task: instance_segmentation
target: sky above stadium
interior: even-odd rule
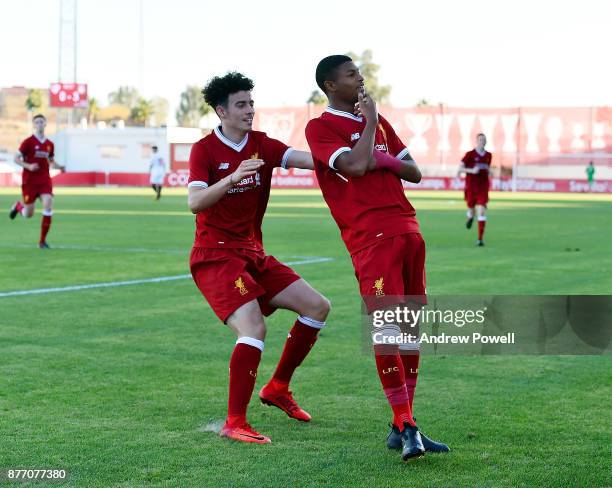
[[[564,1],[530,0],[399,1],[395,0],[360,1],[311,0],[299,2],[265,1],[142,0],[144,42],[143,77],[139,70],[139,33],[141,6],[140,0],[78,0],[78,81],[88,83],[91,94],[106,104],[107,94],[119,85],[134,85],[148,97],[159,95],[169,99],[172,113],[182,89],[188,84],[203,85],[211,76],[236,68],[256,80],[255,99],[259,106],[302,105],[315,87],[314,72],[317,62],[327,54],[373,49],[374,59],[380,66],[380,81],[392,85],[391,103],[400,106],[412,106],[423,97],[434,104],[441,102],[454,106],[549,106],[612,105],[612,70],[608,55],[612,42],[612,2],[597,0]],[[18,85],[46,87],[58,77],[59,0],[1,0],[2,20],[0,31],[0,87]]]

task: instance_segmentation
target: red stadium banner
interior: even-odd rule
[[[50,87],[50,106],[60,108],[87,108],[88,104],[88,99],[87,84],[67,83],[57,82],[59,83],[52,83]]]
[[[409,108],[381,107],[379,111],[391,124],[419,164],[456,167],[465,153],[473,148],[475,135],[480,132],[484,132],[488,140],[487,149],[493,153],[495,167],[511,167],[517,164],[554,165],[585,164],[592,159],[596,165],[612,163],[612,109],[605,107],[550,108],[453,108],[440,107]],[[305,124],[312,118],[319,116],[325,108],[319,105],[277,109],[259,108],[255,116],[255,129],[267,132],[270,137],[276,138],[299,149],[308,150],[304,134]]]
[[[148,186],[149,178],[148,173],[139,173],[67,172],[55,174],[52,178],[53,184],[59,186],[89,186],[106,185],[129,186]],[[612,193],[612,180],[597,180],[590,188],[586,180],[571,179],[537,178],[517,178],[516,183],[516,191],[535,192],[596,193]],[[319,189],[316,177],[312,172],[305,170],[279,170],[274,175],[272,181],[272,188],[301,189]],[[464,179],[449,177],[424,177],[419,185],[403,183],[408,192],[424,190],[436,191],[449,190],[455,190],[462,191],[464,187]],[[164,186],[175,187],[186,187],[189,172],[186,168],[168,173],[164,182]],[[0,186],[21,186],[21,173],[0,173]],[[508,178],[500,178],[494,177],[491,182],[491,191],[512,191],[512,180]]]

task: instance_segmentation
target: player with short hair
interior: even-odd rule
[[[255,383],[266,331],[263,315],[268,316],[278,307],[296,312],[298,316],[289,334],[273,378],[258,392],[262,403],[278,407],[290,417],[307,422],[312,417],[297,405],[288,388],[294,371],[302,362],[314,344],[330,310],[330,303],[290,268],[264,252],[261,225],[269,197],[272,174],[274,167],[313,169],[311,153],[295,150],[261,132],[252,130],[254,105],[251,95],[254,83],[240,73],[231,72],[221,77],[213,77],[202,91],[206,102],[214,109],[221,122],[211,133],[193,145],[190,157],[189,194],[189,207],[196,216],[196,236],[190,259],[191,272],[195,282],[215,313],[238,337],[230,362],[228,417],[219,435],[244,442],[269,443],[270,439],[251,428],[246,419],[247,408]]]
[[[155,144],[151,147],[153,154],[151,158],[149,167],[150,177],[150,183],[152,187],[156,194],[155,200],[159,200],[161,197],[161,192],[166,172],[166,166],[164,161],[162,157],[158,153],[158,148]]]
[[[54,143],[45,137],[46,117],[40,113],[33,117],[34,133],[22,142],[15,156],[15,163],[23,168],[22,177],[22,189],[23,201],[18,201],[11,207],[9,215],[10,219],[14,219],[19,214],[26,218],[30,218],[34,215],[36,199],[40,197],[43,207],[39,248],[46,249],[50,247],[46,241],[46,237],[50,229],[52,217],[53,193],[52,183],[49,171],[50,167],[65,171],[65,167],[55,162],[54,157]]]
[[[310,120],[306,128],[306,137],[314,158],[316,175],[324,197],[341,232],[341,236],[351,256],[361,294],[369,313],[404,302],[404,297],[410,295],[424,302],[425,292],[425,246],[413,208],[405,196],[402,180],[418,183],[422,175],[409,152],[387,120],[378,114],[375,102],[364,90],[364,79],[350,57],[342,55],[332,55],[321,60],[316,69],[316,82],[329,99],[329,105],[320,117]],[[412,402],[418,371],[419,355],[418,344],[377,344],[373,334],[373,344],[377,371],[393,414],[392,430],[388,438],[387,446],[402,449],[402,458],[406,460],[423,455],[425,450],[438,451],[448,450],[447,446],[430,440],[419,432],[412,415]],[[400,324],[386,324],[381,331],[392,335],[400,331]]]
[[[458,177],[464,172],[466,176],[465,181],[464,197],[468,208],[467,215],[466,228],[471,229],[474,217],[474,211],[475,209],[478,221],[478,235],[477,246],[484,246],[483,238],[487,219],[486,212],[488,200],[489,186],[489,174],[492,158],[492,154],[485,150],[486,141],[486,137],[482,132],[476,135],[476,145],[474,149],[466,153],[461,161],[458,172]]]

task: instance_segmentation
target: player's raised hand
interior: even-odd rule
[[[249,159],[241,162],[235,172],[230,175],[230,183],[234,185],[240,182],[244,178],[255,174],[259,168],[265,164],[263,160],[259,159]]]
[[[369,94],[365,93],[365,91],[360,91],[358,95],[358,102],[356,108],[357,113],[362,116],[366,118],[366,121],[378,122],[378,117],[376,104]]]

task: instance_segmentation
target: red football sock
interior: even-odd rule
[[[478,239],[481,240],[483,239],[484,231],[485,231],[486,217],[478,217]]]
[[[230,360],[228,412],[227,423],[233,426],[240,426],[246,422],[246,414],[248,406],[254,387],[263,348],[263,341],[247,337],[243,337],[238,339]]]
[[[43,213],[41,224],[40,243],[42,243],[46,242],[46,237],[51,225],[51,221],[52,217],[51,214],[46,215],[48,214]]]
[[[389,345],[375,345],[374,349],[376,365],[379,377],[383,387],[384,392],[393,411],[394,418],[392,423],[403,430],[404,421],[413,426],[415,425],[412,415],[409,399],[405,383],[402,361],[398,352],[398,347]]]
[[[412,410],[414,396],[417,383],[420,354],[418,350],[411,350],[409,351],[406,350],[400,351],[400,355],[404,370],[405,382],[410,404]]]
[[[274,374],[272,380],[283,385],[288,385],[295,370],[303,361],[310,351],[317,339],[319,331],[326,324],[307,317],[299,316],[289,333],[280,359]]]

